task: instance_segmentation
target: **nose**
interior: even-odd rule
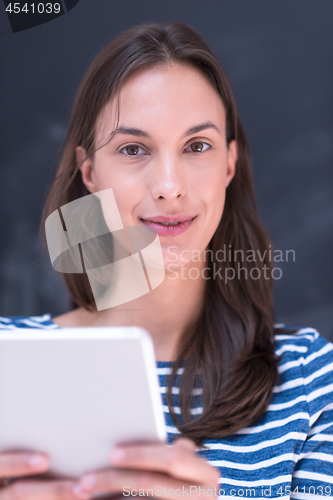
[[[185,180],[185,173],[182,169],[180,164],[175,157],[168,156],[157,159],[154,165],[152,165],[151,176],[151,191],[152,195],[155,200],[162,199],[169,201],[180,199],[186,195],[187,190]]]

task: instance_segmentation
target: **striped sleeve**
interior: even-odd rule
[[[60,327],[52,321],[50,314],[47,313],[41,316],[28,316],[30,317],[22,316],[6,317],[0,316],[0,329],[10,330],[36,328],[40,329],[49,330],[57,329]]]
[[[327,341],[316,332],[305,356],[302,365],[304,376],[304,385],[309,414],[309,429],[293,473],[291,488],[291,498],[315,500],[320,497],[333,498],[333,344]]]

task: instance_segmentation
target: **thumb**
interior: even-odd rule
[[[178,438],[174,444],[175,447],[181,448],[185,450],[187,450],[191,452],[195,452],[196,450],[196,445],[193,441],[188,438],[180,437],[182,438]]]

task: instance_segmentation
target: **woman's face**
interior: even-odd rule
[[[198,261],[218,227],[223,211],[226,189],[234,175],[237,153],[235,141],[230,142],[228,147],[226,140],[226,120],[224,106],[218,93],[198,70],[188,65],[171,64],[145,70],[132,77],[122,86],[119,96],[119,121],[117,133],[107,144],[96,151],[93,158],[87,159],[81,167],[83,181],[91,193],[112,187],[124,226],[144,225],[152,227],[158,232],[166,268],[182,266],[191,259]],[[116,99],[100,114],[96,129],[96,146],[104,144],[117,123],[117,104]],[[77,161],[83,160],[85,152],[82,148],[77,148]]]

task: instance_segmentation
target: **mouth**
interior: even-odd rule
[[[191,226],[193,222],[197,217],[197,215],[180,215],[171,217],[163,216],[158,216],[150,217],[146,219],[140,218],[141,222],[145,225],[151,227],[156,230],[159,236],[177,236],[185,232]]]

